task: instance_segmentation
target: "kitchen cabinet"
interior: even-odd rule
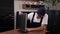
[[[14,29],[14,1],[12,0],[0,0],[0,32],[2,32]]]

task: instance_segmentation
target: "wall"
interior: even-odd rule
[[[15,3],[14,7],[15,6],[14,10],[15,8],[15,11],[22,9],[22,4],[25,2],[23,1],[15,1],[14,5]]]
[[[57,9],[60,10],[60,3],[57,4]]]

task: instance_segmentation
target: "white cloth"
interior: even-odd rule
[[[44,17],[43,16],[42,24],[48,24],[48,15],[46,13]],[[36,12],[33,20],[33,22],[35,22],[39,23],[41,19],[38,19],[36,18],[37,14]],[[32,18],[34,13],[29,13],[28,15],[28,19],[30,20],[31,23]]]

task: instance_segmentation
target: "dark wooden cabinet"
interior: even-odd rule
[[[48,28],[47,26],[48,32],[49,30],[51,34],[58,34],[56,33],[60,34],[60,10],[51,10],[49,11],[48,12]]]
[[[14,29],[14,0],[0,0],[0,32],[6,31],[9,30]]]

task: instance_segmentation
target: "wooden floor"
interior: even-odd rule
[[[14,29],[16,30],[12,30],[0,33],[1,34],[45,34],[45,32],[43,31],[33,31],[25,33],[18,32],[18,29]]]

